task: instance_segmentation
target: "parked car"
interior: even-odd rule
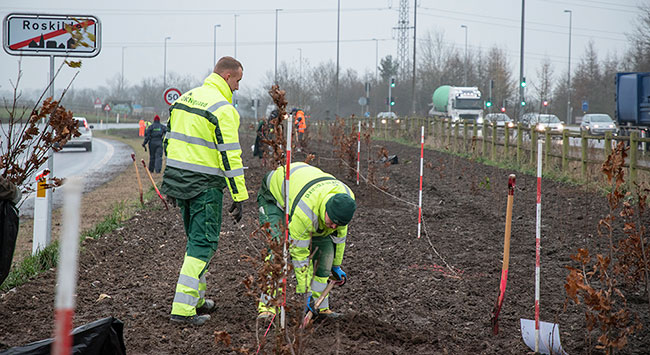
[[[529,113],[525,113],[522,118],[522,124],[528,129],[533,128],[539,132],[545,132],[546,128],[549,127],[552,133],[560,133],[565,129],[564,123],[555,115],[551,114]]]
[[[72,117],[77,123],[78,130],[82,134],[77,137],[72,137],[62,148],[77,147],[83,147],[87,151],[92,151],[92,130],[93,126],[88,124],[86,118],[82,117]]]
[[[496,123],[498,129],[499,128],[503,128],[507,125],[508,128],[513,128],[515,125],[513,121],[507,114],[503,113],[490,113],[485,116],[485,119],[488,124]]]
[[[592,135],[604,135],[608,132],[610,132],[614,135],[617,135],[618,131],[616,124],[611,117],[607,114],[585,114],[582,119],[580,126],[581,132],[585,132]]]

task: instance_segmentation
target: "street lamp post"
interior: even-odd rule
[[[122,48],[121,67],[120,87],[120,94],[123,94],[124,86],[124,51],[126,47],[123,46]]]
[[[237,17],[239,16],[238,14],[234,14],[234,57],[237,58]]]
[[[376,47],[376,56],[375,73],[375,81],[378,82],[378,39],[373,38],[372,40],[375,41]]]
[[[571,104],[571,48],[572,16],[572,10],[564,10],[564,13],[569,13],[569,36],[568,59],[568,68],[567,72],[568,76],[567,81],[567,93],[568,91],[567,100],[567,124],[572,123]]]
[[[213,42],[213,67],[216,66],[216,57],[217,39],[217,27],[221,27],[221,25],[220,24],[216,24],[214,25]]]
[[[336,113],[335,117],[339,115],[339,57],[340,49],[339,51],[340,33],[340,0],[338,0],[337,17],[337,41],[336,50],[337,48],[336,55],[336,82],[335,80],[336,85],[335,89],[336,99]]]
[[[283,9],[275,9],[275,56],[274,77],[274,82],[276,86],[278,84],[277,69],[278,49],[278,13]]]
[[[464,86],[467,86],[467,75],[468,57],[468,46],[467,48],[468,43],[467,38],[468,40],[468,27],[464,24],[459,27],[466,29],[465,30],[465,55],[464,74]]]
[[[298,91],[298,105],[301,106],[301,92],[302,72],[302,48],[298,48],[299,54],[299,72]]]
[[[164,42],[164,66],[163,85],[163,89],[166,89],[166,66],[167,58],[166,60],[167,48],[167,40],[169,40],[172,38],[170,37],[165,37]]]

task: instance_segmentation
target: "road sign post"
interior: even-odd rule
[[[62,15],[44,14],[10,13],[3,19],[3,48],[8,54],[18,56],[46,56],[50,58],[49,64],[50,68],[49,83],[49,96],[54,97],[54,63],[55,57],[94,57],[98,55],[101,49],[101,23],[96,17],[88,15]],[[51,192],[47,192],[45,196],[47,211],[45,219],[46,225],[45,231],[47,244],[51,239],[51,229],[52,201]],[[47,165],[50,172],[50,178],[54,177],[53,164],[53,152],[51,148],[48,153],[48,160]],[[68,30],[71,29],[79,36],[76,40]]]

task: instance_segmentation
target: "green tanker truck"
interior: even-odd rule
[[[457,87],[446,85],[437,88],[432,95],[432,107],[428,114],[433,117],[451,118],[452,122],[457,122],[461,120],[482,123],[483,117],[483,104],[481,98],[481,91],[476,87]]]

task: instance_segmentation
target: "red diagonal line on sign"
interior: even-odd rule
[[[23,41],[9,46],[10,49],[15,50],[19,49],[28,45],[32,41],[40,40],[40,35],[33,38],[29,39]],[[46,40],[66,33],[67,32],[64,28],[63,29],[48,33],[43,35],[43,39]],[[78,24],[84,27],[92,25],[96,23],[92,20],[87,20]]]

